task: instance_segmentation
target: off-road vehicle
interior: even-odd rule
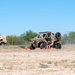
[[[51,49],[52,46],[52,48],[61,49],[61,44],[59,42],[61,38],[61,33],[59,32],[55,33],[55,34],[51,32],[40,32],[38,33],[42,36],[40,38],[36,37],[30,40],[32,41],[30,47],[31,51],[32,50],[36,48],[39,48],[43,49],[47,48],[48,45]]]
[[[1,36],[0,34],[0,45],[4,45],[7,44],[6,36]]]

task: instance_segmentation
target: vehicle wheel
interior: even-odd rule
[[[31,51],[32,50],[36,49],[35,48],[32,43],[30,46]]]
[[[58,31],[55,35],[56,40],[57,39],[60,39],[61,37],[61,33],[59,32]]]
[[[0,44],[0,45],[4,46],[6,44],[3,42],[1,43]]]
[[[4,41],[2,44],[3,45],[5,45]]]
[[[45,43],[41,43],[40,45],[40,49],[45,49],[46,48],[46,44]]]
[[[55,45],[54,43],[54,48],[59,49],[61,49],[61,44],[60,43],[56,43]]]

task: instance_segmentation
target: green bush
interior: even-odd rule
[[[20,48],[27,48],[23,45],[21,45]]]
[[[30,29],[29,31],[27,31],[19,36],[17,36],[11,35],[7,36],[7,44],[10,45],[21,45],[26,44],[27,46],[30,42],[30,38],[31,39],[37,36],[38,34],[34,32],[33,33]]]

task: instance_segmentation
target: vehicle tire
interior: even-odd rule
[[[54,46],[54,48],[59,49],[61,49],[61,44],[59,43],[55,43]]]
[[[3,42],[1,42],[0,45],[4,46],[6,44]]]
[[[45,49],[46,48],[46,44],[45,43],[41,43],[40,45],[40,49]]]
[[[6,44],[3,42],[0,44],[3,46]]]
[[[57,39],[60,39],[61,37],[61,33],[59,32],[58,31],[55,35],[56,40]]]
[[[36,49],[35,48],[32,43],[30,46],[31,51],[32,50]]]

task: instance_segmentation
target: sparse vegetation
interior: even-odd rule
[[[43,63],[38,63],[40,64],[40,68],[48,68],[48,65]]]
[[[75,60],[73,60],[72,63],[75,63]]]
[[[62,36],[61,43],[64,44],[75,44],[75,32],[70,32],[69,34],[65,34]]]
[[[53,63],[55,64],[53,65],[58,66],[58,62],[57,61]]]
[[[28,45],[30,41],[30,39],[31,39],[37,36],[38,34],[34,32],[33,33],[30,29],[29,31],[27,31],[19,36],[17,36],[11,35],[7,36],[7,44],[10,45],[21,45],[25,44]]]
[[[62,60],[59,62],[67,62],[69,60]]]
[[[47,64],[52,64],[52,61],[48,61]]]
[[[25,48],[25,46],[23,45],[21,45],[20,48]]]

